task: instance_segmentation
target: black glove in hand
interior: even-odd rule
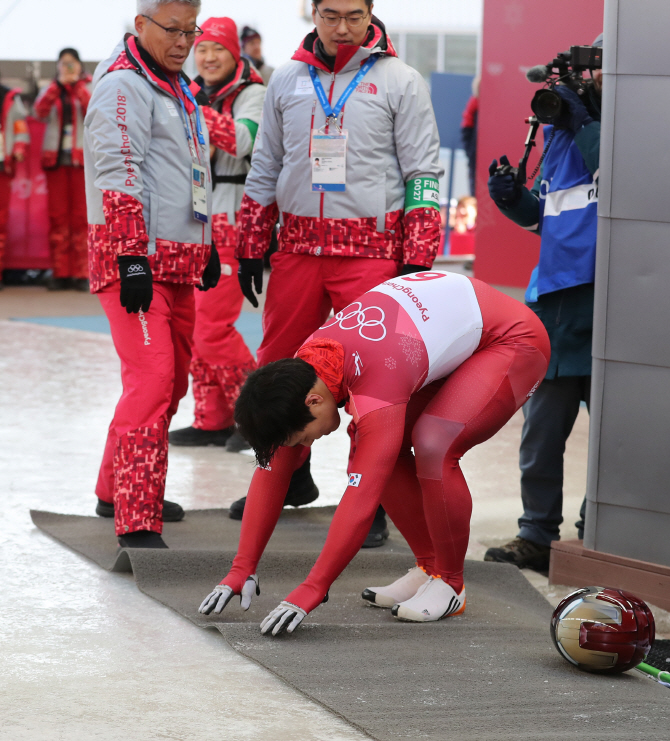
[[[204,270],[201,280],[201,284],[196,286],[199,291],[206,291],[217,286],[218,283],[221,276],[221,267],[220,258],[216,248],[212,243],[210,257],[208,263]]]
[[[254,290],[258,294],[262,293],[264,262],[262,258],[243,258],[239,260],[238,278],[243,294],[256,309],[259,305]],[[252,287],[252,279],[253,280],[253,290]]]
[[[126,308],[127,314],[137,313],[141,310],[145,312],[149,311],[153,296],[153,279],[147,256],[139,256],[119,255],[117,258],[119,269],[121,286],[120,299],[121,306]]]
[[[418,265],[407,264],[403,264],[401,268],[399,273],[399,277],[415,273],[430,270],[427,267]]]
[[[497,172],[498,168],[497,160],[493,160],[489,168],[489,172],[488,187],[490,196],[496,204],[504,208],[516,205],[521,198],[522,190],[520,185],[516,180],[514,175],[510,172]],[[500,159],[501,168],[507,169],[511,169],[510,162],[505,154]]]

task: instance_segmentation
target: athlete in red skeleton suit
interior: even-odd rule
[[[234,594],[240,594],[246,610],[258,585],[255,569],[277,522],[290,476],[303,449],[339,426],[338,404],[344,401],[357,426],[356,449],[346,491],[335,514],[323,550],[306,579],[261,624],[262,633],[292,632],[307,614],[323,602],[331,585],[361,547],[378,505],[382,504],[412,549],[418,567],[389,586],[364,590],[363,597],[379,606],[393,607],[393,615],[409,621],[432,621],[464,611],[463,565],[469,537],[471,497],[458,462],[466,451],[494,435],[526,401],[544,376],[550,352],[547,334],[536,316],[525,306],[481,282],[448,272],[430,271],[387,280],[336,315],[306,341],[293,359],[270,364],[250,376],[237,403],[236,418],[255,450],[260,464],[249,489],[238,551],[230,572],[200,606],[201,613],[220,612]],[[282,428],[271,415],[292,385],[285,379],[300,376],[305,378],[304,391],[295,393],[297,412],[310,411],[299,423],[288,421]]]

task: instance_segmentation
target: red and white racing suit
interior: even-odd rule
[[[347,489],[335,513],[324,548],[307,579],[285,599],[309,613],[324,600],[327,590],[362,546],[380,502],[406,539],[419,565],[430,575],[442,578],[459,593],[463,585],[463,566],[469,535],[471,496],[458,462],[466,451],[493,436],[528,399],[544,377],[550,354],[549,339],[539,319],[527,307],[482,283],[459,275],[431,270],[385,281],[327,321],[296,354],[313,365],[338,402],[345,401],[357,425],[356,448]],[[268,469],[257,469],[248,493],[238,552],[228,575],[221,581],[237,592],[255,570],[281,512],[287,485],[303,446],[280,448]]]

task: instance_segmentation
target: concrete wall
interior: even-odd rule
[[[602,126],[596,297],[587,522],[584,545],[588,548],[670,566],[670,124],[670,57],[667,52],[667,34],[670,27],[670,3],[665,0],[606,0],[605,13],[603,120]]]

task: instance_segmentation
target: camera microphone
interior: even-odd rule
[[[546,81],[549,76],[550,72],[549,68],[544,65],[537,65],[527,70],[526,75],[527,80],[532,83],[540,83]]]

